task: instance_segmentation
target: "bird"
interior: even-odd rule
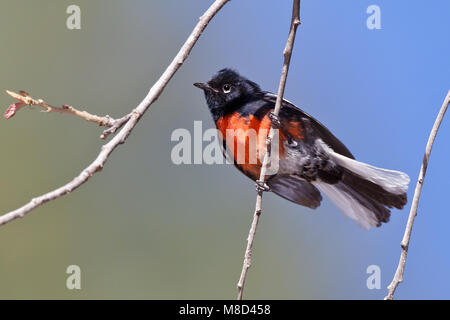
[[[279,114],[275,115],[274,111],[277,95],[262,90],[258,84],[242,76],[234,69],[226,68],[219,71],[206,83],[198,82],[193,85],[203,90],[207,105],[217,128],[220,144],[225,157],[232,160],[235,166],[245,175],[256,182],[257,191],[270,191],[279,196],[294,203],[313,209],[320,206],[323,194],[336,205],[339,210],[363,228],[377,227],[389,221],[392,208],[402,209],[407,202],[407,190],[410,179],[406,173],[380,168],[358,161],[343,143],[337,138],[320,122],[287,100],[283,98]],[[262,156],[267,152],[266,141],[267,135],[271,127],[278,132],[278,142],[275,147],[278,163],[276,172],[266,176],[264,183],[259,180],[262,163]],[[252,146],[250,138],[257,136]],[[255,135],[250,135],[249,131],[254,131]]]

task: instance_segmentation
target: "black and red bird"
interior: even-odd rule
[[[274,174],[266,177],[267,189],[284,198],[298,204],[314,209],[320,205],[322,199],[321,192],[327,196],[341,211],[366,229],[389,221],[391,207],[402,209],[407,201],[406,193],[409,182],[409,176],[402,172],[378,168],[355,160],[351,152],[328,129],[315,119],[284,99],[278,118],[272,114],[276,100],[276,95],[261,90],[256,83],[247,79],[230,69],[221,70],[207,83],[193,84],[204,91],[207,103],[223,142],[224,150],[233,150],[232,158],[237,168],[247,176],[258,183],[261,166],[260,156],[256,161],[248,161],[254,152],[262,154],[266,151],[265,136],[257,135],[256,147],[252,148],[249,143],[248,130],[255,130],[258,134],[263,128],[267,133],[273,123],[278,130],[278,171]],[[236,161],[241,146],[245,150],[244,161]],[[233,130],[240,133],[227,137],[227,130]]]

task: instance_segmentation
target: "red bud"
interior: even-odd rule
[[[9,106],[9,107],[6,111],[3,118],[8,119],[14,116],[17,111],[21,108],[27,104],[21,102],[17,102]]]

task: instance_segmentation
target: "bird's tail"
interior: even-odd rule
[[[368,230],[371,226],[380,226],[382,222],[389,222],[390,208],[394,207],[400,209],[406,204],[407,200],[406,193],[410,179],[408,175],[402,172],[379,168],[349,158],[334,152],[331,148],[326,148],[326,151],[332,160],[342,168],[343,172],[342,178],[337,184],[328,184],[319,180],[315,181],[314,185],[322,192],[345,214],[354,220],[361,226]]]

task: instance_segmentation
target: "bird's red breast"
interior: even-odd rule
[[[235,112],[221,117],[216,121],[217,128],[220,132],[231,155],[236,164],[246,175],[255,180],[259,178],[262,160],[266,151],[266,139],[269,133],[271,126],[271,122],[268,116],[270,110],[261,117],[257,117],[251,114],[243,115],[239,112]],[[280,130],[279,135],[279,155],[281,159],[285,153],[284,142],[287,136]],[[294,125],[288,129],[293,132],[297,137],[300,134],[294,130],[298,130],[299,126]]]

